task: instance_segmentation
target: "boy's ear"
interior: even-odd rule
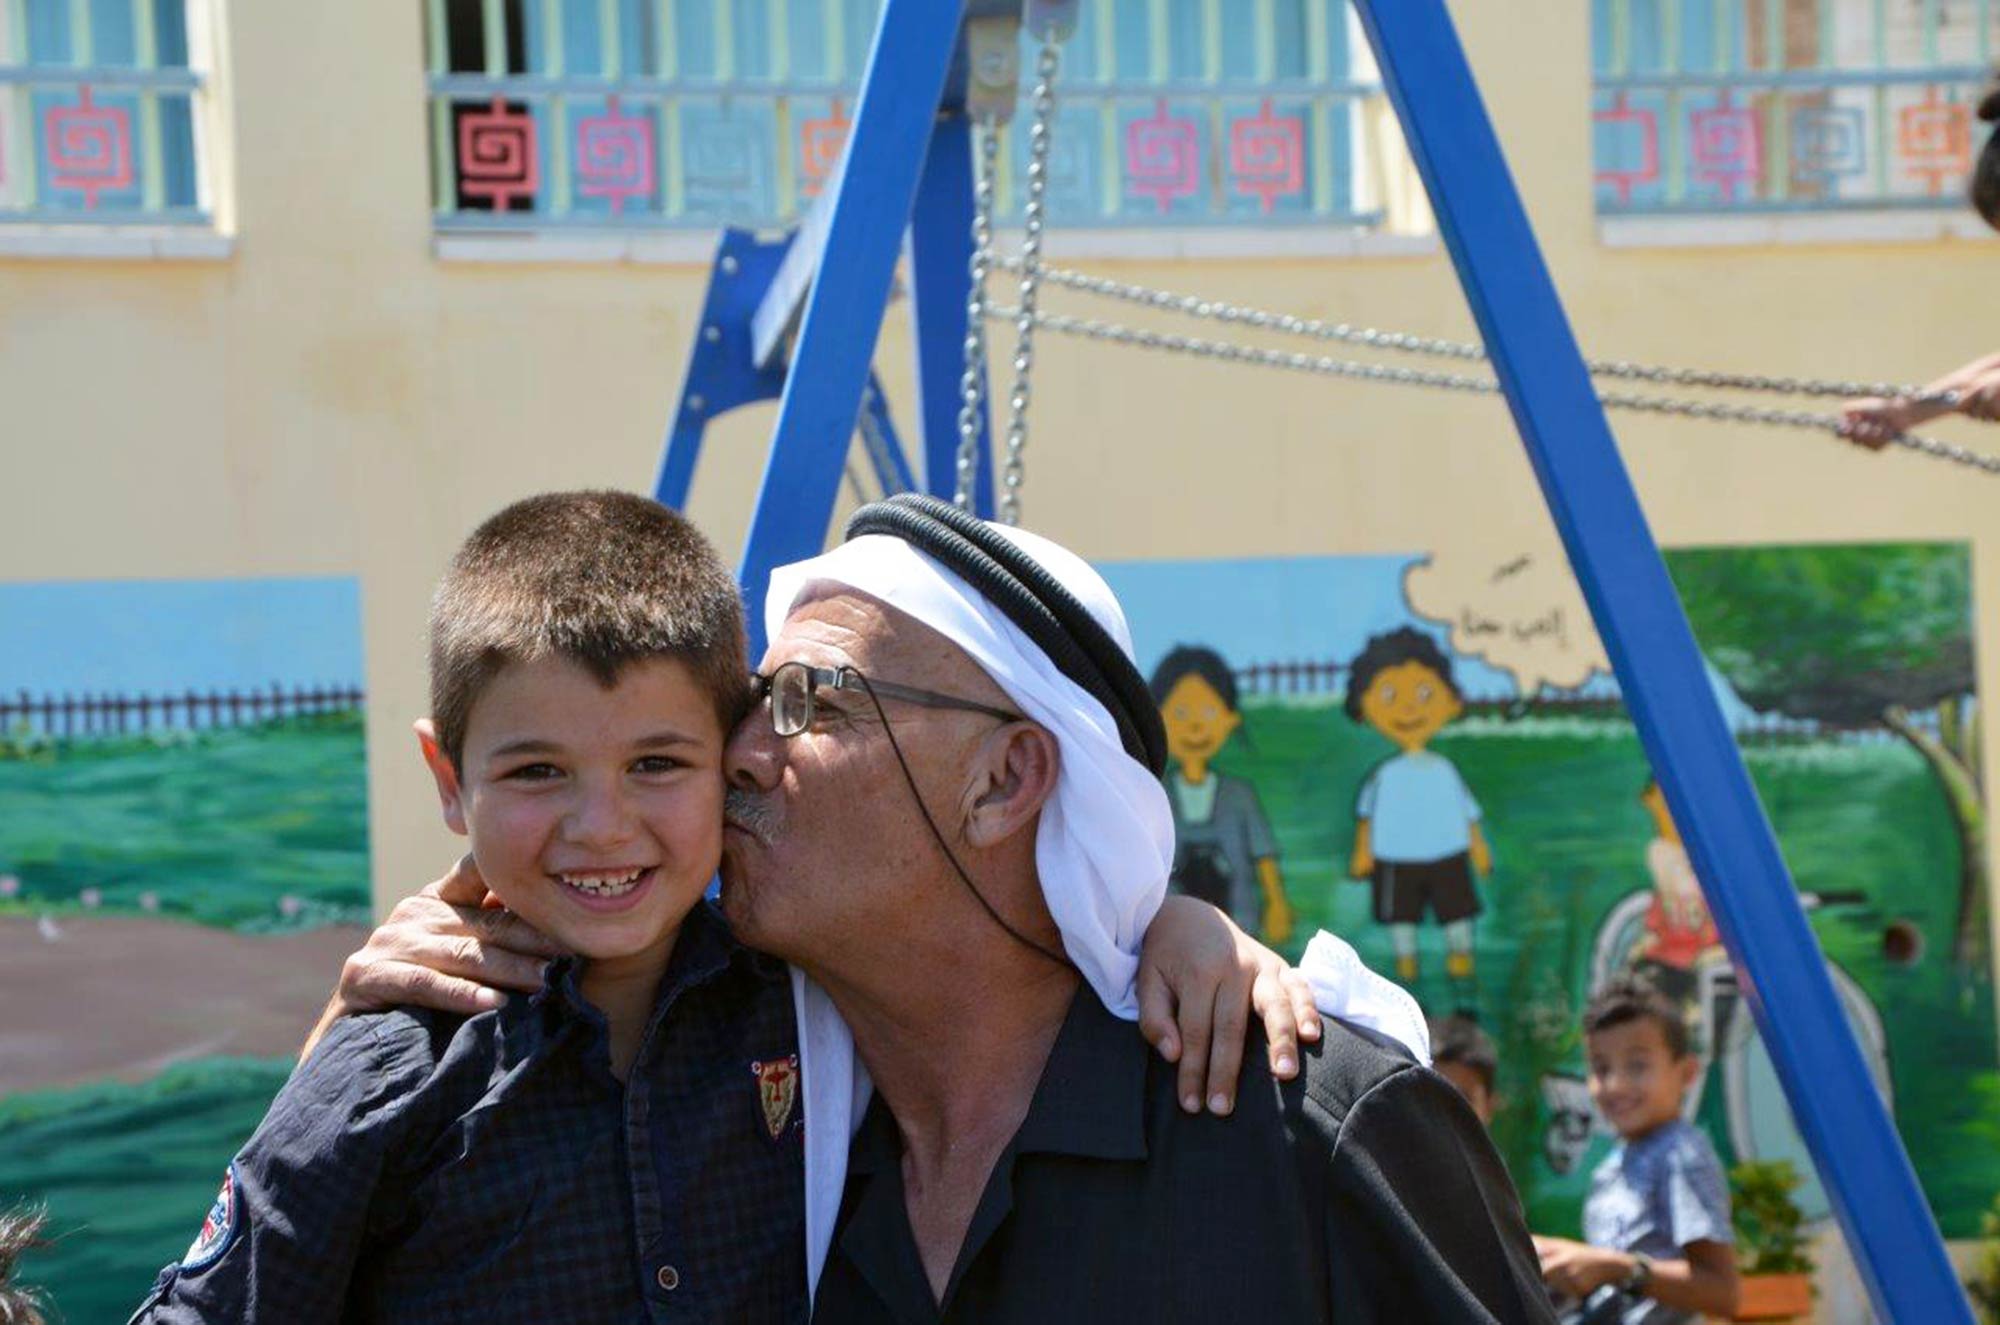
[[[445,823],[452,832],[462,836],[468,835],[458,771],[439,741],[434,722],[426,717],[413,724],[424,760],[435,780]]]
[[[1060,763],[1059,746],[1054,735],[1036,724],[1023,721],[1006,724],[987,737],[972,765],[963,808],[966,839],[980,849],[994,846],[1033,822],[1055,790]]]

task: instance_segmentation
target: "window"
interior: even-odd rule
[[[876,16],[877,0],[428,0],[434,210],[447,229],[773,224],[794,220],[831,178],[844,143]],[[1064,47],[1049,184],[1049,211],[1054,224],[1152,226],[1273,220],[1375,222],[1374,158],[1391,115],[1346,0],[1082,0],[1078,30]],[[1027,134],[1011,133],[996,196],[1004,218],[1019,216]],[[1023,101],[1031,91],[1034,52],[1024,40]]]
[[[2000,38],[2000,0],[1593,0],[1595,172],[1597,207],[1602,216],[1964,207],[1964,182],[1985,131],[1972,112]]]
[[[199,39],[200,0],[0,0],[0,223],[207,223],[210,217],[201,167],[205,86]]]

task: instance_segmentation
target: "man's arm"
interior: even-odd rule
[[[1413,1065],[1394,1072],[1363,1092],[1338,1122],[1325,1220],[1332,1318],[1339,1321],[1549,1323],[1556,1317],[1544,1287],[1518,1195],[1482,1125],[1458,1093],[1434,1073]]]
[[[339,1017],[407,1005],[469,1015],[500,1006],[506,991],[532,992],[540,987],[547,960],[563,954],[561,949],[523,920],[495,904],[470,855],[462,857],[446,875],[398,903],[384,923],[344,964],[337,989],[300,1054],[308,1058]]]

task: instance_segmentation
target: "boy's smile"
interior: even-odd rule
[[[1412,660],[1384,668],[1373,677],[1359,702],[1364,719],[1406,752],[1413,753],[1424,748],[1433,736],[1462,712],[1464,706],[1452,688],[1431,667],[1420,661]]]
[[[506,906],[570,951],[592,960],[591,971],[602,975],[623,966],[665,961],[682,917],[700,900],[721,856],[722,734],[712,703],[678,661],[655,659],[629,664],[610,687],[566,657],[507,666],[485,686],[469,714],[463,751],[455,769],[424,722],[418,732],[438,784],[447,824],[469,838],[483,878]]]

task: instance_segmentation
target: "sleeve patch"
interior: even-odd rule
[[[232,1162],[225,1174],[219,1191],[203,1223],[200,1231],[181,1262],[183,1272],[197,1271],[207,1267],[221,1257],[232,1243],[242,1223],[241,1202],[237,1189],[236,1165]]]

